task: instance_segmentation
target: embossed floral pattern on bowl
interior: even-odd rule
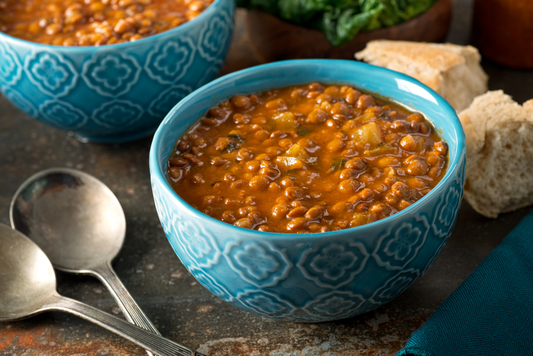
[[[252,68],[223,77],[199,89],[182,101],[171,111],[155,134],[150,153],[150,169],[155,205],[165,233],[179,258],[197,280],[214,294],[232,305],[259,315],[281,320],[305,322],[318,322],[346,318],[370,311],[397,297],[423,275],[439,255],[453,230],[463,191],[466,157],[463,131],[455,112],[440,96],[412,78],[385,69],[350,61],[324,60],[300,60],[281,62]],[[237,94],[312,81],[327,82],[345,82],[369,91],[380,93],[423,112],[442,134],[449,146],[449,164],[447,174],[436,187],[416,204],[388,218],[360,227],[318,234],[289,234],[267,233],[239,228],[214,219],[197,211],[181,199],[168,184],[166,174],[166,162],[178,136],[218,100]]]
[[[223,63],[231,38],[233,27],[235,0],[217,0],[195,19],[176,28],[135,42],[97,47],[69,47],[45,45],[24,41],[0,33],[0,91],[17,107],[36,119],[61,129],[72,131],[78,135],[95,141],[116,142],[131,140],[152,133],[172,107],[195,89],[215,78]]]

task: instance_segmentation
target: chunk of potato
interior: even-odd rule
[[[276,163],[277,163],[282,166],[286,170],[300,169],[304,167],[304,162],[298,158],[294,157],[286,156],[278,156],[276,159]]]
[[[354,129],[350,132],[350,137],[355,140],[358,141],[364,145],[368,145],[370,147],[374,147],[382,142],[381,134],[377,125],[376,122],[371,122],[358,128]]]
[[[293,144],[287,151],[285,154],[276,158],[276,162],[283,166],[285,170],[300,169],[304,167],[305,163],[309,163],[310,158],[307,152],[301,145],[297,144]]]
[[[376,118],[376,116],[374,113],[370,112],[365,112],[367,113],[363,113],[360,117],[359,115],[355,120],[359,122],[360,123],[365,124]]]
[[[295,116],[292,112],[286,111],[287,112],[280,113],[280,114],[273,117],[272,121],[274,125],[273,125],[276,130],[283,131],[290,131],[295,129],[296,127],[296,120]]]
[[[284,156],[286,156],[298,158],[305,161],[308,160],[309,156],[307,152],[301,145],[297,144],[293,144],[287,151]]]

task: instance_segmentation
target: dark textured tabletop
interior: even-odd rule
[[[0,97],[0,222],[9,224],[9,203],[18,186],[28,177],[39,170],[60,166],[81,169],[99,178],[116,194],[125,211],[128,229],[124,246],[114,263],[117,273],[136,300],[164,336],[210,355],[264,355],[289,356],[394,355],[405,343],[413,331],[420,327],[439,306],[516,225],[529,209],[503,215],[496,220],[484,218],[463,202],[453,234],[442,253],[429,272],[393,302],[365,315],[336,322],[313,324],[286,323],[256,316],[240,310],[220,300],[197,283],[181,264],[169,245],[160,225],[152,200],[148,167],[148,155],[151,137],[129,143],[113,145],[80,142],[66,132],[50,128],[31,119]],[[146,355],[145,351],[131,343],[97,326],[71,315],[60,313],[48,313],[22,321],[0,324],[0,355],[32,356],[37,355]],[[96,279],[57,272],[58,293],[84,302],[111,313],[120,315],[120,311],[109,293]],[[533,71],[510,70],[485,61],[483,67],[490,77],[489,89],[502,89],[520,103],[533,97]],[[244,12],[239,9],[233,42],[223,73],[258,64],[248,46],[243,22]],[[466,45],[469,41],[472,0],[454,0],[454,15],[448,41]]]

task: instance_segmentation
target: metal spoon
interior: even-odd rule
[[[77,170],[64,168],[52,168],[35,174],[25,181],[16,192],[10,205],[10,218],[12,227],[32,239],[44,252],[58,270],[95,276],[109,289],[128,321],[144,329],[159,335],[159,332],[133,299],[112,269],[111,262],[116,256],[121,248],[125,237],[126,225],[124,213],[118,200],[107,186],[93,176]],[[189,356],[192,351],[186,348]]]
[[[59,295],[56,290],[56,280],[52,265],[47,257],[37,245],[25,236],[5,225],[0,224],[0,322],[12,321],[27,318],[48,311],[61,311],[68,312],[95,323],[121,336],[158,355],[164,356],[177,355],[199,355],[178,344],[83,303]]]

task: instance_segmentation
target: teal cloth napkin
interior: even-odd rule
[[[420,329],[413,334],[405,347],[395,356],[489,356],[496,355],[529,356],[533,355],[533,210],[520,223],[441,306]]]

